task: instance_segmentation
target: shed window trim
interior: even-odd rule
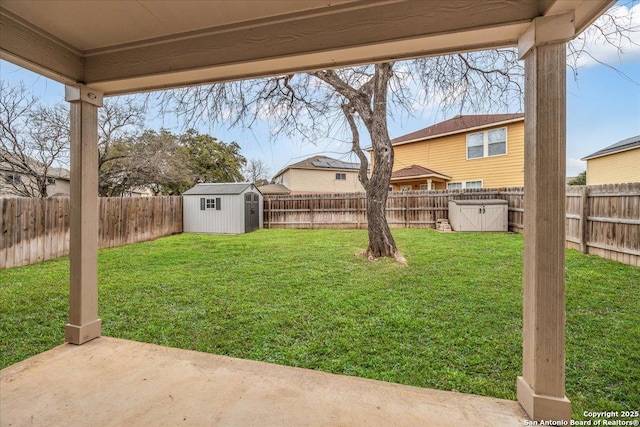
[[[466,139],[466,160],[472,160],[490,157],[504,156],[508,154],[508,136],[507,127],[501,127],[484,131],[467,134]]]

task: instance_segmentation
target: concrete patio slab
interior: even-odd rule
[[[438,391],[245,360],[106,337],[102,337],[80,346],[65,344],[0,371],[0,425],[9,426],[268,426],[524,426],[526,415],[517,402],[452,392]]]

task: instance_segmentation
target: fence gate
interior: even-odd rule
[[[250,232],[255,230],[259,228],[259,196],[254,193],[246,193],[245,196],[245,232]]]

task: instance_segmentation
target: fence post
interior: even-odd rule
[[[271,204],[271,199],[269,196],[267,199],[267,224],[268,226],[264,228],[271,228],[271,217],[272,213]]]
[[[356,208],[355,212],[356,216],[356,225],[357,223],[356,229],[360,229],[360,196],[359,194],[356,198]]]
[[[580,227],[579,225],[580,233],[580,248],[583,253],[588,254],[588,222],[589,208],[588,187],[584,186],[581,190],[581,204]]]
[[[310,223],[309,228],[312,229],[313,229],[314,217],[314,206],[313,208],[314,201],[314,197],[312,196],[309,200],[309,205],[310,219]]]
[[[408,206],[408,204],[409,197],[408,193],[405,197],[404,206],[404,216],[405,228],[410,228],[408,227],[409,223]]]

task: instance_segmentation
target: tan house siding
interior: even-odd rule
[[[451,182],[456,182],[482,180],[484,187],[501,187],[524,186],[524,120],[515,122],[441,137],[403,144],[394,145],[394,171],[414,165],[420,165],[451,177]],[[467,160],[466,143],[467,134],[495,129],[507,126],[507,154],[493,157],[487,157]],[[445,189],[447,185],[443,182],[437,182],[434,189]],[[407,184],[394,184],[394,190],[399,190]]]
[[[357,171],[349,170],[323,170],[301,169],[289,169],[279,176],[283,177],[281,183],[291,190],[291,194],[310,193],[331,193],[354,192],[360,192],[365,191],[359,182]],[[346,174],[346,180],[336,180],[336,173],[342,173]]]
[[[50,195],[59,194],[70,195],[70,181],[65,179],[56,178],[55,184],[47,186],[47,193]]]
[[[640,147],[587,160],[587,185],[612,184],[617,183],[640,182]]]
[[[47,193],[49,196],[57,194],[68,195],[70,194],[70,180],[63,178],[55,178],[55,184],[47,186]],[[15,190],[11,184],[7,182],[6,177],[7,174],[14,174],[14,172],[10,170],[0,169],[0,197],[12,197],[16,196]],[[37,183],[32,176],[21,173],[16,173],[16,174],[20,176],[21,181],[31,188],[33,188],[33,192],[36,192]]]

